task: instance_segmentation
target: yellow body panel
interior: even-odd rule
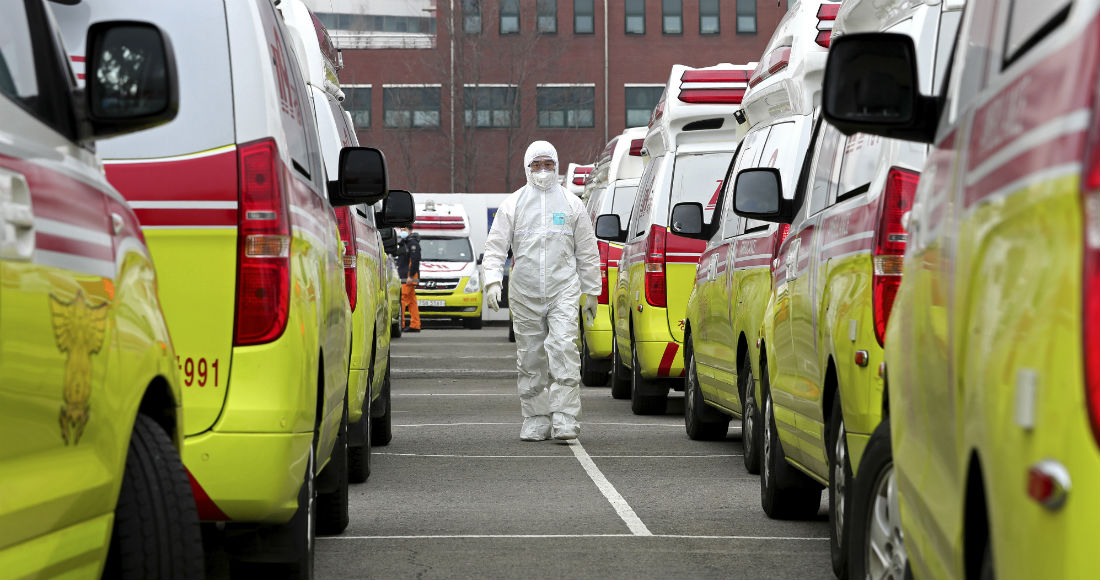
[[[598,305],[595,317],[591,320],[582,318],[583,324],[582,329],[584,333],[590,357],[594,359],[603,359],[611,357],[613,345],[612,335],[611,304],[606,305]],[[609,302],[611,293],[615,287],[618,277],[618,267],[607,267],[609,295]],[[582,304],[588,299],[586,295],[581,295]]]
[[[391,328],[389,316],[390,311],[387,262],[375,229],[367,225],[366,219],[358,219],[356,223],[356,237],[364,241],[357,254],[356,309],[352,311],[351,326],[351,361],[348,373],[348,419],[350,424],[357,424],[362,417],[368,393],[372,401],[380,397],[388,361]]]
[[[639,260],[633,260],[627,267],[627,274],[618,278],[612,298],[614,306],[614,326],[620,358],[628,367],[632,365],[631,340],[638,343],[638,355],[641,375],[647,379],[680,377],[684,370],[683,351],[682,347],[683,331],[678,332],[678,341],[670,330],[668,308],[649,305],[646,300],[644,286],[644,264]],[[665,352],[670,344],[674,344],[675,352],[667,368],[662,368]],[[674,286],[684,293],[682,303],[685,307],[691,288],[681,285],[668,285],[670,292]],[[694,266],[689,275],[685,264],[678,264],[685,267],[675,269],[677,275],[694,277]],[[672,280],[672,273],[666,271],[666,280]],[[667,303],[674,303],[670,295]]]
[[[444,291],[420,290],[416,292],[418,300],[444,300],[444,305],[441,310],[427,311],[424,307],[420,308],[420,318],[447,317],[480,318],[482,313],[482,292],[480,288],[477,292],[467,293],[463,291],[469,281],[469,276],[462,276],[454,290]]]

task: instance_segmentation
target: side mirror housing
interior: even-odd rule
[[[175,118],[179,105],[178,79],[173,49],[167,36],[154,24],[129,21],[104,21],[89,26],[85,49],[87,74],[84,95],[86,122],[81,131],[86,139],[99,139],[144,130],[167,122]]]
[[[619,216],[615,214],[604,214],[598,216],[595,225],[595,234],[597,238],[607,241],[621,242],[625,240],[625,232],[621,229]]]
[[[405,190],[391,190],[383,203],[380,226],[387,227],[407,227],[412,225],[415,220],[415,204],[411,193]]]
[[[329,182],[328,190],[330,202],[334,207],[363,204],[371,205],[387,197],[389,191],[388,187],[386,163],[384,155],[380,150],[368,147],[343,147],[340,152],[338,181]]]
[[[797,208],[793,200],[783,199],[781,176],[777,168],[753,168],[743,170],[737,175],[734,187],[734,210],[737,215],[756,220],[789,224],[793,221],[794,213]]]
[[[673,208],[670,223],[670,231],[677,235],[690,238],[708,240],[711,236],[711,228],[703,223],[703,205],[697,202],[684,202],[676,204]]]
[[[933,141],[942,106],[939,98],[925,96],[920,93],[916,50],[912,39],[908,35],[885,33],[861,33],[838,37],[830,46],[823,81],[822,105],[825,119],[845,134],[864,133],[899,139],[928,143]]]

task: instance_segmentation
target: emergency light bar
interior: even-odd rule
[[[576,167],[574,170],[574,175],[572,181],[573,185],[585,185],[588,175],[592,172],[593,167]]]
[[[829,48],[830,44],[832,31],[840,6],[839,2],[838,4],[824,4],[820,5],[817,13],[818,21],[817,28],[818,32],[815,39],[815,43],[825,48]]]
[[[753,72],[748,83],[750,87],[754,87],[759,83],[787,67],[789,63],[791,51],[791,45],[778,46],[764,57]]]
[[[747,88],[750,77],[749,71],[743,70],[690,70],[684,72],[681,77],[680,91],[678,97],[680,101],[693,104],[740,104]]]
[[[438,230],[462,229],[465,227],[462,216],[423,216],[417,216],[413,225],[413,229]]]

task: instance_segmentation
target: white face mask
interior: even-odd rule
[[[409,235],[407,231],[401,230],[397,230],[397,234],[399,238],[404,239]]]
[[[550,188],[556,181],[557,175],[551,170],[534,171],[531,174],[532,183],[539,189],[546,190]]]

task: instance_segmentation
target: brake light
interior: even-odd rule
[[[642,156],[643,145],[644,143],[644,139],[635,139],[631,141],[629,152],[629,156]]]
[[[815,43],[825,48],[829,48],[833,26],[841,4],[823,4],[819,6],[817,14],[818,21],[817,28],[817,34],[815,39]]]
[[[665,268],[666,230],[663,226],[654,225],[651,229],[647,242],[644,261],[645,276],[644,276],[646,300],[650,305],[660,307],[667,307]]]
[[[357,303],[357,279],[356,272],[357,258],[357,247],[355,239],[355,232],[354,221],[349,207],[339,207],[334,210],[337,221],[342,247],[342,259],[344,270],[345,286],[351,310],[355,310]]]
[[[682,73],[680,89],[678,99],[683,102],[694,104],[740,104],[747,88],[751,72],[747,70],[689,70]]]
[[[1100,445],[1100,324],[1095,323],[1100,319],[1100,124],[1095,116],[1100,114],[1100,94],[1094,109],[1094,120],[1086,148],[1087,152],[1084,170],[1082,194],[1083,242],[1082,287],[1082,352],[1084,363],[1084,378],[1086,394],[1086,404],[1095,441]]]
[[[599,255],[601,279],[602,283],[601,292],[597,301],[598,304],[609,304],[609,289],[608,270],[609,244],[604,241],[597,241]]]
[[[751,88],[778,72],[786,68],[789,63],[791,50],[791,46],[787,45],[777,47],[770,52],[760,61],[750,77],[748,83]]]
[[[779,224],[777,232],[777,238],[773,247],[772,258],[770,268],[772,273],[774,273],[776,266],[776,262],[781,245],[789,234],[790,228],[790,224]]]
[[[890,312],[901,281],[903,257],[907,240],[907,234],[903,224],[903,216],[910,211],[919,177],[918,173],[894,167],[889,171],[880,212],[875,245],[872,256],[873,268],[873,298],[875,335],[880,345],[884,345],[884,335]]]
[[[238,222],[238,261],[236,307],[235,345],[261,344],[277,339],[285,329],[289,313],[290,235],[289,211],[284,180],[285,174],[274,140],[266,139],[239,146],[238,161],[240,176]]]

